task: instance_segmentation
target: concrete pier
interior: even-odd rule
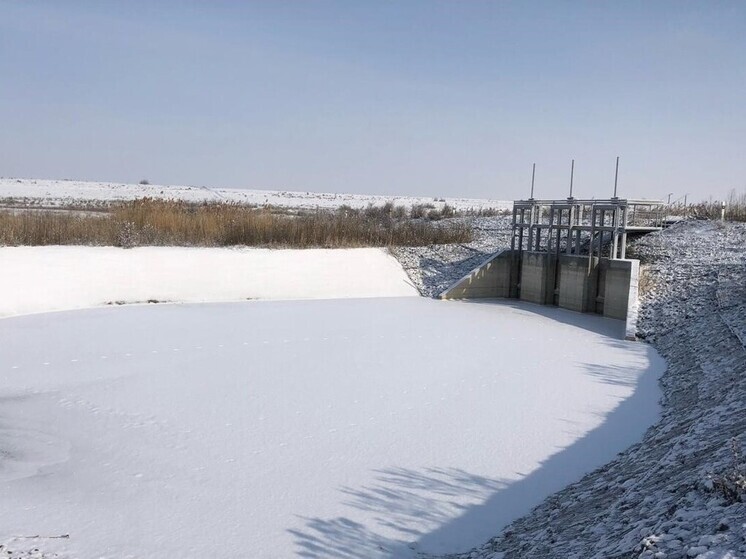
[[[520,276],[518,286],[518,296],[522,300],[539,304],[552,304],[554,295],[554,283],[555,263],[549,258],[547,253],[537,252],[525,252],[517,261],[520,265]]]
[[[560,272],[559,277],[559,291],[558,306],[578,312],[595,312],[596,302],[597,269],[598,259],[594,258],[594,264],[589,267],[589,257],[585,257],[573,255],[561,255],[559,261]]]

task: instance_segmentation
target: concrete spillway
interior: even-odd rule
[[[512,298],[539,304],[556,306],[574,311],[600,314],[607,317],[626,321],[625,338],[634,339],[637,313],[639,270],[639,261],[628,259],[613,259],[564,254],[557,256],[544,252],[537,252],[504,250],[495,254],[442,293],[440,297],[444,299],[493,298]]]

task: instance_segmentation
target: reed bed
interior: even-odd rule
[[[691,205],[688,209],[688,215],[695,218],[714,219],[719,219],[724,213],[724,219],[730,221],[746,222],[746,193],[741,193],[743,194],[730,196],[724,203],[724,208],[722,202],[705,202]]]
[[[746,191],[738,193],[733,189],[724,201],[710,201],[695,203],[684,205],[672,205],[666,210],[669,214],[689,217],[697,219],[720,219],[722,215],[726,221],[733,221],[746,222]]]
[[[109,212],[98,214],[67,212],[21,211],[0,213],[0,245],[93,245],[131,247],[140,246],[255,246],[297,248],[323,247],[328,248],[379,246],[416,246],[470,242],[473,232],[468,225],[450,220],[415,219],[390,209],[351,210],[345,207],[333,212],[321,210],[297,214],[279,213],[267,208],[257,209],[235,204],[219,203],[190,204],[185,202],[142,199],[111,207]]]

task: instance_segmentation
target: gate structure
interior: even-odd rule
[[[604,200],[584,200],[569,198],[565,200],[540,200],[534,199],[515,201],[513,209],[513,235],[511,249],[515,251],[546,251],[559,257],[560,253],[573,254],[584,254],[591,257],[605,255],[613,259],[625,259],[627,233],[646,233],[661,229],[663,225],[665,202],[654,200],[637,200],[613,198]]]
[[[534,303],[557,306],[571,310],[601,314],[607,317],[626,320],[625,336],[634,339],[636,326],[639,261],[625,258],[628,235],[648,233],[662,228],[665,204],[661,201],[620,199],[586,200],[569,198],[565,200],[522,200],[514,202],[511,249],[498,252],[441,294],[445,299],[500,297],[515,298]]]

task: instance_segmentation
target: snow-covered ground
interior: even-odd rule
[[[746,224],[689,221],[646,236],[633,245],[627,254],[643,261],[643,275],[638,334],[660,351],[670,365],[661,380],[663,412],[660,421],[646,433],[645,438],[608,464],[556,494],[477,549],[458,556],[462,559],[564,558],[591,559],[741,559],[746,558],[746,346]],[[443,258],[437,264],[438,268],[448,267]],[[732,493],[722,490],[724,480]]]
[[[637,440],[658,415],[658,378],[665,364],[648,345],[620,341],[620,322],[531,305],[450,302],[404,297],[323,301],[256,301],[228,304],[131,306],[0,319],[0,539],[5,551],[72,558],[175,557],[413,557],[419,552],[452,552],[478,544],[555,491],[602,464]]]
[[[130,249],[106,247],[48,246],[44,247],[0,247],[0,317],[46,311],[75,309],[110,304],[161,302],[211,302],[253,299],[306,299],[417,296],[418,292],[395,259],[384,248],[280,250],[245,248],[211,248],[145,247]]]
[[[238,189],[222,189],[194,186],[179,186],[128,184],[86,181],[0,178],[0,199],[11,199],[16,203],[21,202],[27,205],[66,206],[96,201],[106,202],[130,200],[146,197],[189,201],[193,202],[210,201],[232,202],[262,206],[269,205],[277,207],[302,209],[335,208],[344,205],[362,209],[370,204],[381,205],[389,201],[408,207],[417,204],[432,204],[439,209],[446,203],[458,210],[503,209],[512,209],[512,201],[487,199],[424,197],[391,196]]]

